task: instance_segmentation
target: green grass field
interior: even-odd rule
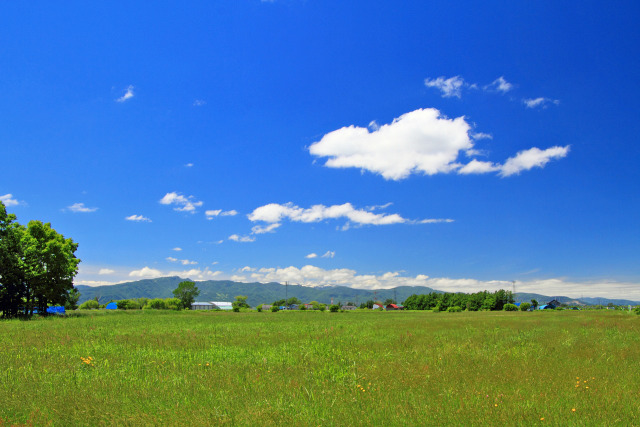
[[[640,316],[606,311],[432,313],[428,312],[358,312],[336,313],[302,312],[257,313],[128,311],[107,313],[102,311],[74,317],[0,322],[0,424],[67,425],[229,424],[358,425],[514,425],[537,424],[567,425],[640,425]]]

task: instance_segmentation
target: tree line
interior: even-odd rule
[[[463,293],[442,293],[432,292],[428,294],[412,295],[404,301],[404,308],[410,310],[424,310],[445,311],[451,308],[458,308],[462,310],[475,311],[488,311],[503,310],[507,304],[513,304],[515,300],[512,292],[501,289],[494,292],[483,291],[469,294]]]
[[[0,200],[0,318],[12,318],[30,316],[35,312],[44,313],[49,305],[63,305],[72,306],[78,301],[79,295],[73,286],[73,279],[77,273],[80,260],[75,255],[78,244],[60,234],[52,228],[50,223],[32,220],[25,226],[18,223],[14,214],[7,213],[5,205]]]

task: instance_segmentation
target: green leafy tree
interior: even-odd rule
[[[286,306],[289,307],[292,305],[296,304],[299,305],[303,303],[296,297],[292,297],[286,300]]]
[[[506,311],[518,311],[518,307],[515,304],[509,303],[505,304],[504,303],[503,310]]]
[[[173,292],[174,297],[180,300],[182,307],[186,309],[191,309],[191,306],[195,299],[200,293],[199,289],[196,287],[194,282],[188,281],[183,281],[178,284],[178,286]]]
[[[31,220],[26,227],[15,222],[15,215],[7,213],[4,204],[0,201],[0,309],[4,318],[33,315],[35,309],[44,314],[49,305],[65,305],[73,288],[73,277],[77,274],[79,259],[74,256],[78,245],[55,231],[50,224]]]
[[[520,310],[523,311],[527,311],[531,308],[531,304],[527,302],[524,302],[520,304]]]
[[[232,306],[234,310],[239,309],[236,311],[238,311],[242,308],[250,308],[250,306],[247,302],[248,296],[236,296],[234,301],[232,302]]]
[[[23,301],[26,296],[27,287],[25,273],[22,264],[23,251],[21,244],[21,237],[24,232],[24,227],[15,222],[16,218],[15,214],[8,214],[3,203],[0,200],[0,310],[2,318],[13,318],[18,316],[20,307],[23,305]]]
[[[340,306],[336,304],[334,304],[329,306],[329,311],[332,312],[338,312],[340,310]]]
[[[539,304],[537,300],[535,299],[531,299],[531,303],[534,309],[534,310],[538,308]]]
[[[383,304],[385,306],[391,304],[397,304],[395,300],[391,298],[389,298],[385,300]]]
[[[65,303],[65,310],[76,310],[78,307],[78,301],[81,295],[79,291],[74,287],[67,293],[67,299]]]

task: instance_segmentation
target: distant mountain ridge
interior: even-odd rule
[[[371,290],[355,289],[344,286],[332,286],[312,287],[297,285],[285,285],[278,283],[247,283],[224,280],[210,280],[195,282],[201,293],[196,300],[201,301],[233,301],[237,295],[246,295],[251,306],[287,298],[295,297],[304,302],[317,301],[329,304],[333,298],[334,303],[343,303],[352,302],[358,304],[371,300],[385,301],[391,297],[400,303],[413,294],[427,294],[431,292],[443,292],[428,287],[414,286],[404,286],[388,289]],[[190,279],[174,276],[152,279],[146,279],[118,284],[94,287],[82,285],[76,286],[81,294],[79,303],[98,297],[100,303],[104,304],[108,301],[135,298],[168,298],[173,296],[172,292],[181,281]],[[548,296],[531,293],[516,293],[516,302],[528,302],[534,298],[542,305],[554,298],[563,303],[585,305],[601,304],[606,305],[610,303],[617,305],[638,305],[640,302],[622,299],[588,298],[577,299],[564,296]]]

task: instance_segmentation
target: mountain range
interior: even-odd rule
[[[358,305],[368,300],[381,301],[392,299],[400,303],[413,294],[427,294],[431,292],[443,292],[428,287],[412,286],[404,286],[388,289],[370,290],[356,289],[344,286],[311,287],[299,285],[285,285],[278,283],[246,283],[223,280],[196,281],[196,285],[200,291],[197,301],[233,301],[237,295],[246,295],[248,303],[252,306],[264,303],[271,303],[278,300],[295,297],[304,302],[315,301],[323,303],[343,303],[352,302]],[[81,295],[79,303],[98,297],[101,304],[114,300],[137,298],[166,298],[173,297],[172,292],[180,282],[188,279],[173,276],[153,279],[147,279],[113,285],[89,287],[81,284],[76,287]],[[536,299],[541,305],[555,298],[562,303],[584,305],[602,304],[627,305],[638,305],[640,302],[621,299],[589,298],[578,299],[562,296],[548,296],[531,293],[516,293],[516,302],[526,302]]]

